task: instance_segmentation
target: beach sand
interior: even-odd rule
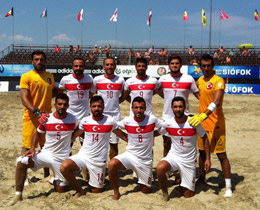
[[[166,202],[162,200],[162,194],[157,180],[153,182],[151,194],[147,195],[140,193],[138,185],[133,178],[130,170],[124,172],[120,172],[120,186],[121,198],[117,201],[112,200],[113,190],[106,175],[104,193],[96,194],[91,193],[87,181],[84,181],[79,175],[77,178],[87,193],[74,202],[70,199],[75,192],[73,189],[66,193],[61,194],[53,191],[53,186],[48,183],[48,179],[43,179],[43,169],[36,172],[28,170],[32,182],[29,186],[25,187],[23,195],[24,200],[11,207],[7,205],[15,194],[15,174],[16,160],[20,154],[22,142],[22,123],[23,107],[21,103],[19,92],[10,92],[8,93],[0,93],[0,140],[0,209],[29,209],[119,209],[130,210],[141,209],[241,209],[260,209],[260,137],[259,127],[260,123],[260,111],[259,106],[260,96],[248,95],[225,95],[224,104],[224,110],[226,121],[227,152],[231,165],[232,176],[233,198],[224,198],[225,189],[224,186],[224,180],[221,170],[220,163],[214,154],[211,155],[212,167],[210,171],[207,175],[207,185],[202,185],[196,188],[196,193],[194,197],[188,199],[182,198],[179,185],[173,185],[174,177],[169,180],[169,186],[170,200]],[[162,157],[163,144],[162,137],[155,138],[154,153],[154,175],[156,166]],[[163,100],[157,96],[154,96],[153,103],[154,112],[156,116],[160,117],[162,112]],[[197,114],[198,110],[198,102],[192,94],[190,98],[191,113]],[[123,118],[129,114],[129,105],[127,101],[121,105]],[[119,148],[119,153],[124,152],[127,144],[120,139]],[[74,155],[80,148],[78,141],[73,147]]]

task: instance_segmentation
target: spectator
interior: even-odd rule
[[[199,64],[197,56],[196,58],[194,58],[190,61],[190,65],[197,66],[199,65],[198,62]]]
[[[229,51],[229,56],[233,57],[234,55],[235,57],[235,52],[233,48],[232,47],[230,53]]]
[[[144,58],[149,59],[150,59],[150,54],[148,49],[145,51]]]
[[[129,49],[127,57],[128,59],[128,65],[131,65],[133,61],[134,55],[134,51],[133,53],[132,49]]]
[[[154,45],[151,45],[153,46],[149,49],[149,53],[152,54],[156,54],[157,53],[154,47]]]
[[[70,45],[68,49],[68,53],[72,54],[73,52],[73,45]]]
[[[98,54],[102,56],[103,52],[101,47],[99,47],[98,52]]]
[[[142,56],[142,54],[140,50],[136,52],[135,57],[137,58],[141,58]]]
[[[58,54],[61,50],[61,49],[57,44],[54,50],[54,52],[58,52]]]
[[[91,64],[90,59],[91,61],[89,51],[87,51],[85,55],[85,62],[86,64],[90,64],[90,62]]]
[[[193,47],[192,46],[191,44],[190,47],[188,49],[188,54],[190,55],[194,55],[195,53],[195,51]]]
[[[242,51],[242,55],[246,57],[250,56],[251,55],[250,51],[246,48],[244,47],[246,46],[243,46]]]
[[[231,62],[231,56],[229,54],[226,58],[226,64],[230,64]]]
[[[162,49],[162,55],[164,56],[168,56],[168,52],[163,48]]]
[[[98,53],[98,46],[96,44],[93,49],[93,52],[96,56]]]
[[[89,55],[90,57],[90,62],[93,66],[95,63],[95,54],[93,52]]]
[[[149,65],[155,65],[155,63],[153,59],[150,59],[149,61]]]
[[[75,47],[75,52],[77,53],[81,53],[81,49],[80,45],[77,45],[77,47]]]
[[[112,56],[111,55],[111,50],[110,52],[111,47],[110,43],[109,46],[105,46],[104,51],[105,49],[106,57]]]

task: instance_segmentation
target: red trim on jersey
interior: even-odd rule
[[[139,91],[146,90],[154,90],[155,86],[155,84],[133,84],[129,85],[129,87],[130,91],[134,91],[139,90]]]
[[[83,125],[83,127],[86,132],[93,133],[107,133],[112,131],[113,125]]]
[[[68,90],[72,91],[81,90],[89,90],[91,87],[92,83],[90,82],[88,83],[83,83],[69,84],[65,84],[65,88]]]
[[[145,80],[149,77],[146,75],[147,76],[143,79],[139,78],[139,76],[137,74],[136,77],[138,80]]]
[[[196,129],[190,128],[168,128],[170,127],[166,128],[167,131],[170,135],[175,136],[194,136],[196,133]]]
[[[112,76],[114,77],[110,78],[105,74],[104,73],[104,77],[111,80],[115,78],[117,76],[115,75]]]
[[[122,88],[122,84],[112,83],[100,83],[96,84],[97,89],[100,90],[121,90]]]
[[[128,133],[136,134],[140,134],[152,132],[153,131],[155,127],[155,123],[153,123],[153,124],[141,126],[137,126],[125,125],[125,129],[126,129]]]
[[[84,78],[84,74],[80,77],[82,78],[77,78],[73,72],[72,76],[76,79],[80,80]]]
[[[40,130],[45,132],[46,130],[45,125],[44,127],[41,123],[38,127],[39,130],[40,128]]]
[[[66,113],[66,116],[65,116],[61,118],[60,118],[56,116],[56,112],[54,112],[53,115],[54,118],[59,119],[65,119],[68,115],[68,113]]]
[[[75,127],[75,123],[65,123],[67,124],[62,123],[48,124],[49,123],[45,124],[46,131],[70,131],[74,130]]]
[[[163,82],[161,83],[163,88],[170,89],[190,89],[191,83],[187,82]]]

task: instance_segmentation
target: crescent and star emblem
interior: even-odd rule
[[[137,129],[136,127],[136,132],[140,133],[141,132],[144,130],[139,127]]]
[[[77,86],[77,89],[82,89],[81,85],[79,83]]]
[[[176,132],[180,135],[181,135],[185,133],[185,132],[180,129]]]
[[[57,130],[59,130],[59,126],[61,125],[56,125],[55,128]]]
[[[93,131],[95,131],[95,132],[101,129],[97,127],[99,126],[93,126]]]
[[[180,86],[176,83],[172,83],[172,87],[174,88]]]
[[[206,87],[206,88],[210,90],[211,89],[213,88],[213,84],[211,82],[207,84]]]

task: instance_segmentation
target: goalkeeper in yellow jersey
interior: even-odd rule
[[[193,126],[202,125],[206,131],[210,144],[210,152],[216,154],[221,164],[222,170],[225,180],[226,188],[225,197],[232,197],[231,180],[231,173],[230,164],[226,152],[225,120],[222,108],[225,86],[225,81],[221,77],[217,76],[214,70],[214,60],[211,55],[206,54],[201,57],[200,62],[200,67],[204,75],[198,79],[197,84],[200,93],[199,100],[199,114],[189,119],[189,123]],[[199,179],[196,183],[205,182],[205,177],[204,164],[206,157],[203,144],[203,140],[198,136],[198,146],[200,154],[199,158],[200,174]]]

